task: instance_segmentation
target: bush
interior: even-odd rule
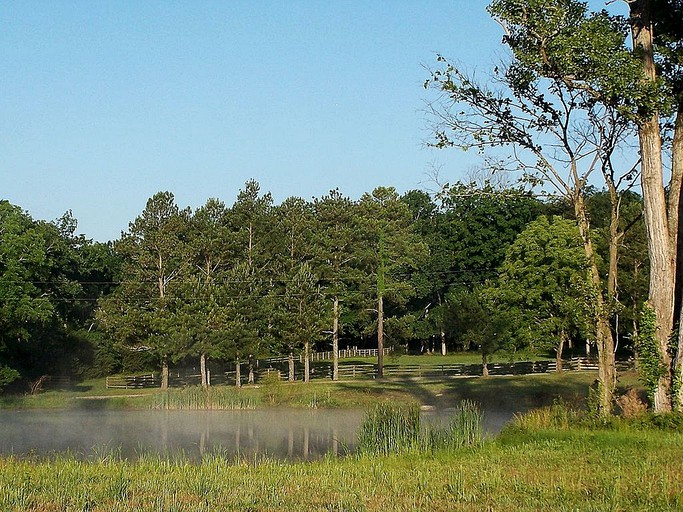
[[[259,382],[263,395],[264,400],[271,405],[277,405],[283,401],[283,383],[280,378],[279,371],[269,371],[265,376],[261,378]]]
[[[18,371],[6,366],[0,366],[0,393],[3,387],[8,384],[18,379],[20,375]]]
[[[621,414],[624,418],[635,418],[643,416],[647,413],[647,404],[641,398],[637,390],[631,387],[625,394],[618,398],[617,403],[619,407]]]

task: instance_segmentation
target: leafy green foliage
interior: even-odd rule
[[[654,309],[647,303],[645,303],[642,310],[642,314],[640,322],[640,329],[635,342],[635,346],[637,351],[639,374],[646,388],[650,400],[653,401],[654,397],[660,378],[666,374],[666,368],[661,358],[655,336],[657,325]]]
[[[486,292],[510,313],[518,343],[537,352],[557,351],[561,353],[562,344],[571,336],[583,331],[589,320],[586,301],[589,291],[587,276],[588,266],[577,227],[574,222],[556,217],[551,220],[543,216],[528,225],[509,248],[498,281]]]
[[[528,88],[531,82],[540,76],[555,80],[573,89],[586,91],[588,95],[586,101],[600,101],[613,107],[623,115],[634,119],[646,112],[667,110],[666,84],[661,81],[649,83],[642,80],[642,65],[628,47],[628,24],[624,18],[609,15],[606,11],[589,12],[586,3],[578,0],[531,0],[495,0],[488,7],[489,12],[506,27],[505,43],[512,49],[516,62],[509,68],[507,76],[518,91]]]
[[[14,381],[20,377],[20,375],[18,371],[9,367],[5,366],[0,366],[0,392],[2,392],[2,388],[6,385]]]

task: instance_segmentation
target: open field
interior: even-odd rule
[[[336,382],[322,380],[309,383],[279,383],[271,382],[236,389],[230,386],[214,386],[212,392],[227,404],[236,404],[235,408],[239,408],[239,404],[247,404],[248,408],[274,406],[313,407],[367,407],[384,400],[416,403],[439,408],[454,407],[463,399],[505,408],[518,407],[522,410],[550,404],[557,396],[569,403],[581,404],[585,398],[588,388],[597,378],[594,372],[573,372],[558,374],[554,373],[524,376],[509,376],[435,379],[393,378],[380,381],[361,379]],[[0,408],[194,408],[195,398],[188,397],[194,388],[164,392],[158,389],[106,389],[103,378],[84,381],[70,388],[46,391],[36,395],[0,396]],[[621,387],[639,385],[634,372],[621,374]]]
[[[496,439],[479,446],[433,455],[415,454],[353,457],[292,464],[271,461],[251,462],[226,460],[212,455],[197,466],[182,460],[165,460],[151,457],[132,464],[106,455],[90,463],[66,457],[47,461],[0,459],[0,509],[10,511],[86,510],[93,511],[307,510],[347,511],[412,510],[683,510],[683,493],[679,487],[683,477],[683,432],[625,429],[592,431],[577,428],[564,430],[541,430],[533,432],[509,429]]]

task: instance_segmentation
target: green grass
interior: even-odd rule
[[[679,489],[683,477],[683,434],[679,431],[645,430],[595,430],[572,428],[536,431],[508,430],[498,439],[477,446],[427,455],[405,454],[382,457],[362,456],[294,464],[269,461],[254,464],[211,456],[196,465],[180,459],[170,460],[150,456],[134,463],[108,458],[86,462],[67,457],[48,461],[0,459],[0,511],[146,511],[271,510],[372,511],[395,510],[501,510],[522,511],[683,510],[683,495]]]
[[[236,408],[235,396],[248,407],[285,406],[307,408],[370,408],[379,402],[388,401],[420,404],[439,408],[456,407],[463,399],[496,408],[524,410],[551,404],[558,397],[570,404],[583,404],[589,387],[596,380],[596,374],[589,372],[557,373],[522,376],[509,376],[435,379],[391,378],[380,380],[362,379],[334,382],[327,380],[316,380],[308,384],[267,381],[258,386],[245,386],[239,391],[230,386],[214,386],[211,392],[227,397],[223,402],[226,408]],[[20,396],[0,395],[0,408],[134,408],[143,409],[163,407],[181,408],[185,403],[189,409],[197,407],[196,388],[174,389],[169,393],[156,389],[106,389],[104,379],[86,381],[68,389],[47,391],[34,396]],[[626,386],[638,386],[637,376],[633,373],[620,375],[622,389]]]
[[[464,446],[472,446],[480,443],[483,438],[483,430],[482,415],[477,406],[465,400],[450,416],[445,424],[438,422],[426,423],[422,420],[419,407],[412,405],[381,403],[369,411],[360,426],[357,441],[357,453],[368,455],[374,454],[385,455],[401,453],[413,453],[430,454],[445,450],[452,451]]]
[[[234,410],[255,409],[259,401],[250,393],[245,393],[240,389],[222,386],[205,389],[199,386],[194,386],[177,390],[173,389],[151,395],[148,406],[153,409],[174,410]]]

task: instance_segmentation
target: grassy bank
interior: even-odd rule
[[[224,400],[222,407],[234,406],[236,398],[261,405],[340,406],[378,406],[365,425],[369,447],[341,460],[331,457],[316,462],[289,463],[272,460],[245,461],[212,453],[197,464],[185,459],[147,455],[134,462],[120,459],[115,453],[100,453],[86,461],[65,454],[47,458],[0,458],[0,511],[80,511],[323,510],[327,511],[438,510],[683,510],[680,482],[683,478],[683,417],[616,420],[606,426],[561,404],[530,413],[505,429],[495,440],[482,440],[465,416],[441,430],[421,429],[414,405],[401,410],[387,409],[385,402],[453,406],[465,398],[495,406],[538,407],[562,400],[571,405],[581,405],[595,374],[571,374],[418,381],[360,381],[303,385],[280,383],[238,390],[223,387],[211,400]],[[197,388],[187,388],[172,396],[156,391],[136,396],[85,399],[73,391],[63,391],[74,404],[121,404],[116,401],[142,407],[206,407],[205,398]],[[381,442],[378,432],[386,431],[391,442],[401,433],[405,449]],[[453,439],[470,438],[465,444],[450,442],[448,432],[457,432]]]
[[[616,510],[683,510],[683,496],[679,488],[683,477],[683,433],[647,428],[643,429],[591,430],[578,428],[558,429],[535,430],[508,429],[497,439],[478,446],[428,456],[409,454],[382,457],[364,456],[296,464],[267,461],[257,465],[211,457],[197,466],[181,460],[172,461],[150,458],[133,463],[106,458],[90,463],[67,458],[48,461],[0,460],[0,510],[16,511],[77,510],[101,511],[296,510]]]
[[[367,408],[380,401],[394,401],[404,403],[414,403],[440,408],[457,406],[463,399],[499,408],[524,410],[550,404],[558,397],[569,403],[583,403],[589,387],[597,377],[592,372],[572,372],[572,373],[476,378],[352,380],[342,382],[316,381],[309,384],[300,383],[268,382],[258,386],[246,386],[238,390],[230,386],[216,386],[212,388],[213,400],[208,408],[247,408],[277,406],[312,408]],[[156,389],[131,390],[106,389],[104,379],[86,381],[68,389],[46,391],[38,395],[0,396],[0,408],[131,408],[146,409],[153,408],[186,409],[201,408],[204,403],[196,388],[176,389],[166,392]],[[637,385],[636,374],[623,374],[621,386]]]

